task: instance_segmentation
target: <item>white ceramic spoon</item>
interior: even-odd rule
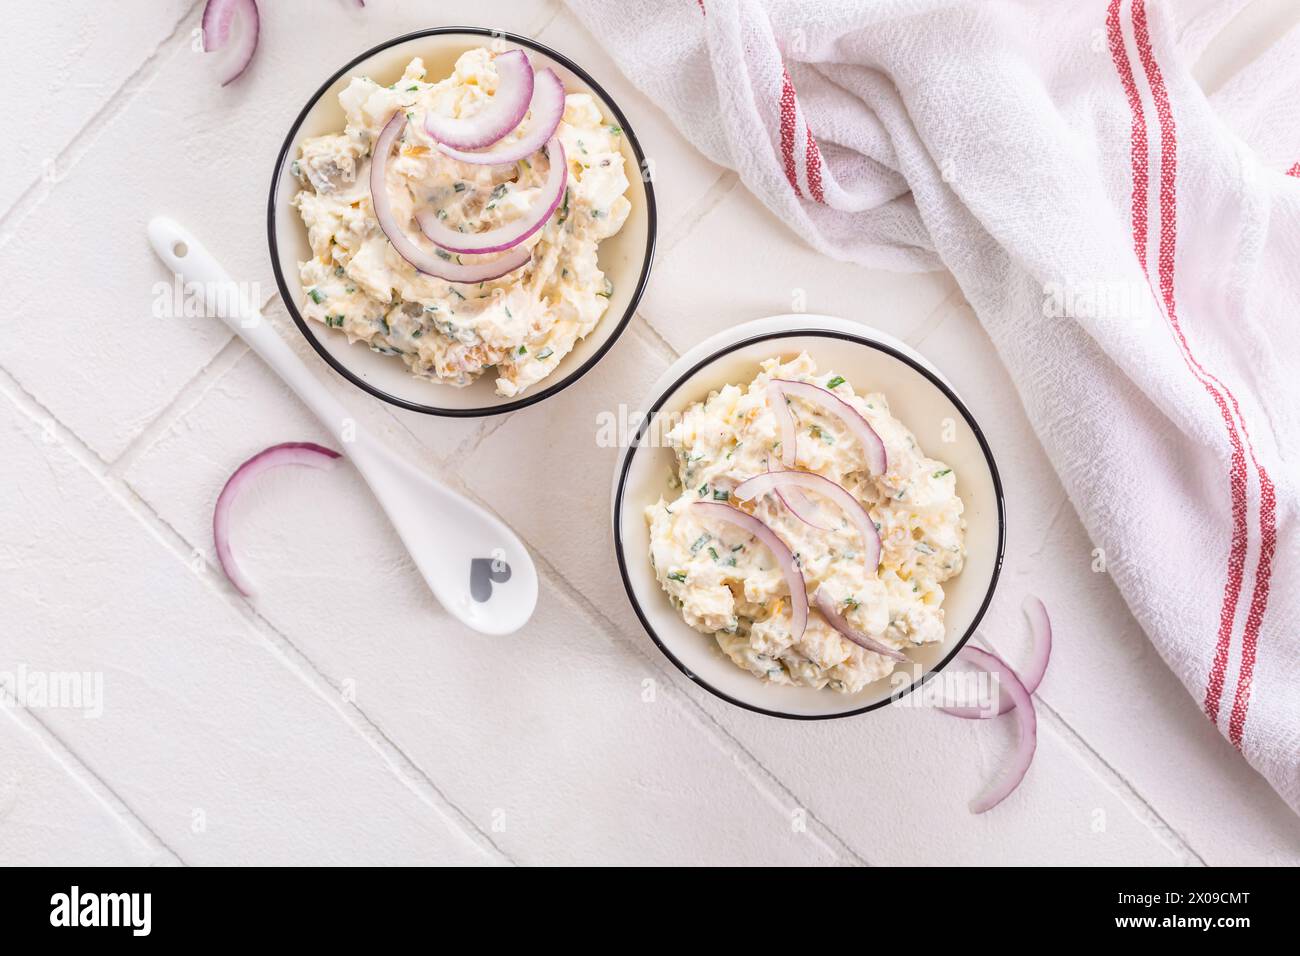
[[[495,516],[416,469],[353,424],[353,418],[261,316],[256,302],[249,302],[224,269],[194,236],[168,217],[155,217],[148,225],[148,237],[155,252],[184,282],[200,285],[208,312],[215,312],[293,389],[333,436],[347,435],[339,445],[373,491],[440,604],[470,627],[489,635],[514,632],[530,618],[537,601],[537,576],[532,560],[515,534]]]

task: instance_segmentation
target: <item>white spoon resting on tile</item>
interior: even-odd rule
[[[497,517],[416,469],[361,429],[340,447],[376,495],[431,590],[445,608],[472,629],[489,634],[508,634],[528,621],[536,605],[538,584],[534,564],[519,538]],[[352,417],[262,317],[255,302],[247,302],[230,276],[194,236],[168,217],[155,217],[148,225],[149,240],[158,257],[185,282],[200,285],[208,311],[217,313],[297,394],[331,434],[338,435]]]

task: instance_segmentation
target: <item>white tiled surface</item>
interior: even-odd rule
[[[654,162],[661,216],[660,255],[638,318],[596,370],[549,402],[503,418],[457,423],[393,411],[353,391],[309,353],[273,299],[269,318],[367,426],[408,456],[494,508],[528,540],[542,571],[540,609],[525,633],[495,640],[466,632],[437,607],[355,472],[267,475],[242,507],[241,548],[261,590],[250,604],[227,586],[211,560],[210,514],[219,487],[239,460],[274,441],[328,438],[285,388],[215,320],[153,319],[154,283],[169,279],[144,242],[143,223],[164,211],[193,227],[238,276],[273,289],[263,233],[263,197],[274,152],[295,111],[332,67],[386,36],[462,19],[458,5],[432,0],[314,1],[308,61],[299,4],[265,3],[263,45],[248,76],[225,91],[190,45],[201,3],[169,0],[126,20],[101,5],[60,1],[26,8],[5,67],[32,88],[20,106],[26,136],[0,176],[0,268],[14,293],[0,339],[0,576],[0,669],[102,673],[103,716],[47,706],[0,710],[0,858],[12,863],[914,863],[1300,863],[1300,830],[1293,815],[1215,732],[1146,643],[1106,576],[1090,571],[1091,549],[985,337],[948,276],[875,273],[815,256],[724,172],[695,153],[565,10],[552,2],[479,3],[474,21],[532,34],[585,64],[621,102]],[[956,382],[988,433],[1005,478],[1011,520],[1006,570],[984,631],[1011,657],[1024,652],[1018,603],[1031,590],[1052,608],[1058,637],[1053,667],[1040,692],[1041,748],[1022,790],[987,816],[970,817],[965,802],[994,770],[1014,731],[902,708],[819,725],[776,721],[730,707],[684,681],[641,632],[614,573],[606,507],[614,450],[595,447],[596,414],[636,402],[675,353],[730,322],[800,307],[863,318],[915,344]]]

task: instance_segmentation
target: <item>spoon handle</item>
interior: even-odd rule
[[[259,303],[250,300],[247,288],[235,282],[221,265],[195,237],[172,219],[160,216],[152,219],[147,228],[152,248],[167,267],[184,278],[187,287],[202,295],[206,314],[217,314],[238,335],[286,382],[337,439],[349,415],[344,406],[320,383],[299,358],[262,317]]]
[[[435,596],[449,612],[474,629],[489,634],[506,634],[518,629],[530,618],[537,599],[536,570],[524,545],[504,523],[475,503],[427,476],[361,429],[347,428],[353,417],[270,326],[248,294],[194,236],[172,219],[160,216],[149,221],[148,236],[155,253],[194,293],[202,296],[207,314],[217,313],[304,402],[333,436],[346,446],[346,454],[378,499]],[[429,522],[437,522],[436,536],[426,532]],[[513,586],[498,586],[513,578]]]

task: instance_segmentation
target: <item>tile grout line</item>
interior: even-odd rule
[[[172,427],[197,405],[212,387],[251,350],[239,336],[232,336],[196,373],[180,386],[166,406],[154,416],[118,456],[108,466],[108,473],[122,479],[133,465]]]
[[[33,180],[0,216],[0,248],[6,246],[28,215],[42,204],[55,188],[76,166],[88,150],[99,131],[112,122],[141,90],[147,88],[164,49],[172,43],[199,7],[199,0],[194,0],[174,25],[172,29],[110,95],[104,104],[89,117],[68,140],[52,161],[48,162],[44,173]],[[143,83],[138,80],[148,74]]]
[[[5,694],[0,694],[3,704],[0,709],[9,713],[10,718],[20,730],[30,735],[70,779],[84,790],[110,817],[113,821],[140,844],[155,860],[170,857],[170,862],[183,866],[187,864],[165,840],[131,809],[109,784],[75,754],[62,739],[29,708],[19,705]]]
[[[176,851],[101,777],[29,709],[15,707],[13,720],[36,739],[73,781],[87,791],[113,817],[114,821],[148,846],[153,843],[155,852],[164,852],[180,863],[184,862]],[[0,391],[21,414],[45,430],[51,423],[65,432],[72,434],[35,402],[7,372],[0,370]],[[101,459],[88,449],[81,454],[88,460],[78,462],[89,471],[105,468]],[[20,709],[26,712],[29,722],[25,725],[15,714]]]
[[[675,701],[685,715],[703,729],[717,749],[732,760],[758,793],[773,807],[787,813],[794,809],[805,809],[810,822],[820,828],[828,838],[817,841],[835,858],[847,857],[858,866],[870,864],[830,827],[813,813],[778,776],[723,727],[702,707],[683,692]],[[617,645],[631,650],[662,677],[664,686],[678,692],[673,676],[663,660],[650,656],[640,642],[633,641],[544,557],[536,547],[525,539],[529,551],[540,572],[605,633],[615,635]],[[482,499],[454,475],[449,479],[457,491],[495,514],[491,504]],[[730,743],[730,749],[723,745],[724,740]]]
[[[640,330],[651,339],[651,344],[657,346],[666,353],[667,361],[669,366],[678,359],[680,355],[645,315],[639,311],[635,313],[635,318],[640,320]]]
[[[924,342],[953,315],[952,307],[955,302],[967,304],[964,293],[954,277],[948,273],[953,282],[953,289],[928,313],[923,317],[917,328],[903,339],[907,344],[919,351]]]
[[[1132,783],[1117,770],[1052,706],[1039,697],[1039,704],[1050,715],[1052,724],[1061,739],[1121,799],[1132,813],[1185,865],[1189,859],[1202,866],[1208,865],[1200,853],[1142,795]],[[966,301],[959,284],[954,289],[926,318],[919,329],[906,339],[910,345],[919,349],[924,341],[951,317],[950,305],[956,300]],[[1069,505],[1069,495],[1061,485],[1059,499],[1054,507],[1052,516],[1037,547],[1028,557],[1033,558],[1041,553]],[[993,645],[987,637],[982,635],[986,644]],[[938,320],[931,321],[938,314]]]
[[[729,168],[723,171],[698,201],[694,209],[672,224],[664,233],[658,244],[655,259],[666,259],[676,246],[688,236],[722,201],[741,182],[738,174]]]
[[[560,0],[548,0],[547,6],[550,10],[543,18],[538,25],[530,27],[527,35],[532,38],[536,38],[550,26],[558,17],[563,9]]]
[[[1205,865],[1200,853],[1172,826],[1161,815],[1131,783],[1102,757],[1098,751],[1056,711],[1044,703],[1063,742],[1088,764],[1101,781],[1119,796],[1129,810],[1178,858],[1184,861],[1190,859]],[[532,543],[526,541],[534,560],[541,566],[568,597],[592,618],[614,633],[622,635],[622,631],[596,607],[550,563]],[[697,709],[696,719],[703,718],[716,728],[716,733],[726,737],[758,767],[772,778],[778,788],[793,798],[794,794],[768,769],[705,710],[692,702]],[[466,487],[454,472],[448,479],[463,494],[490,510],[492,506]],[[858,862],[866,862],[837,834],[818,819],[817,823],[838,840]],[[641,314],[637,312],[637,317],[654,337],[676,355]],[[1046,537],[1059,519],[1068,500],[1064,492]],[[664,674],[672,675],[636,646],[637,653]],[[942,302],[934,311],[944,307]],[[755,782],[756,790],[762,788]],[[952,294],[960,294],[959,288]]]
[[[1092,771],[1119,797],[1133,815],[1141,821],[1170,851],[1184,865],[1208,866],[1207,862],[1179,831],[1174,828],[1151,804],[1146,801],[1126,777],[1120,773],[1096,750],[1048,703],[1040,699],[1036,707],[1040,715],[1045,711],[1049,716],[1051,725],[1061,739],[1086,761],[1093,764]]]
[[[515,863],[466,813],[445,796],[429,776],[379,728],[366,712],[356,705],[344,707],[341,694],[316,665],[293,642],[247,603],[234,597],[233,592],[216,583],[218,576],[204,555],[201,578],[250,625],[266,647],[285,664],[286,668],[339,714],[347,726],[383,759],[398,779],[462,837],[497,862]],[[102,460],[4,370],[0,368],[0,389],[17,409],[35,423],[52,422],[61,433],[60,444],[156,540],[188,567],[196,549],[122,479],[108,471]],[[138,814],[131,813],[148,830]],[[80,766],[86,766],[69,750]]]
[[[1190,861],[1202,866],[1208,865],[1202,856],[1181,833],[1170,824],[1124,775],[1111,765],[1067,719],[1040,695],[1035,694],[1036,708],[1040,714],[1048,714],[1048,721],[1067,748],[1091,770],[1098,779],[1120,798],[1130,812],[1152,832],[1184,866]],[[984,644],[1006,659],[984,632],[978,632]]]

